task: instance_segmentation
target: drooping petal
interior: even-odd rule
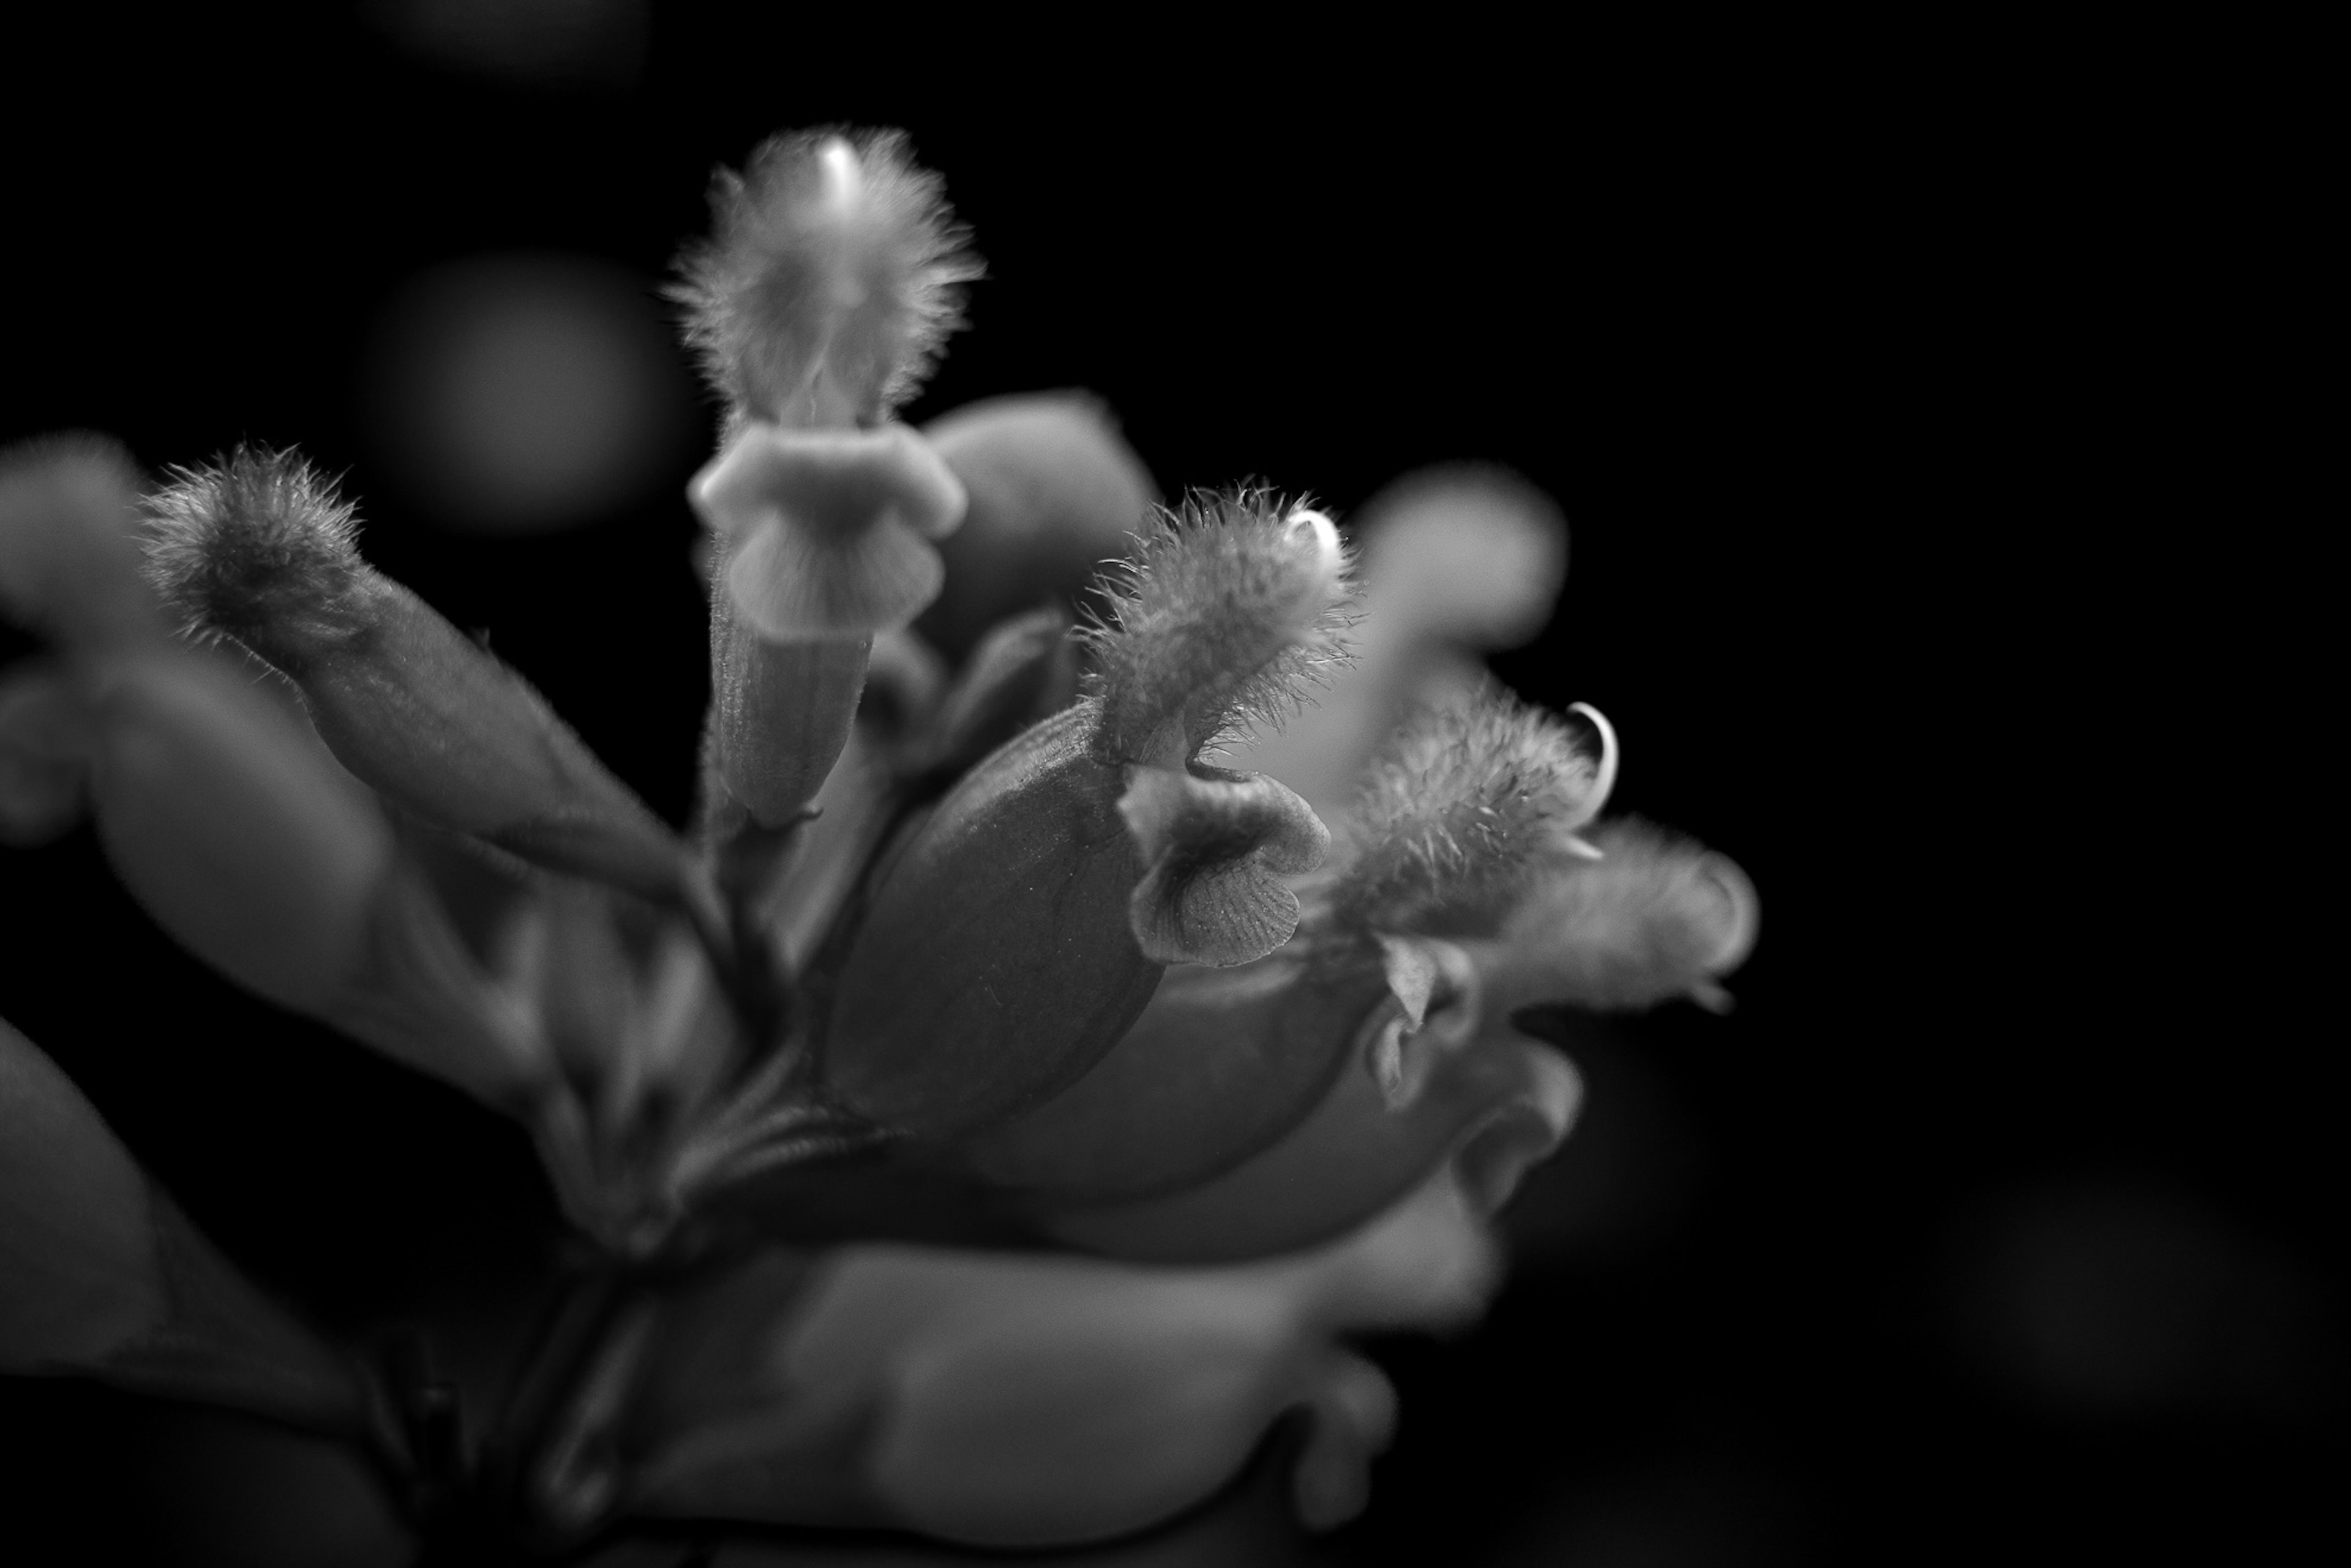
[[[1320,864],[1331,835],[1302,800],[1278,783],[1260,775],[1230,775],[1213,769],[1130,768],[1130,784],[1118,807],[1148,868],[1130,897],[1130,925],[1144,956],[1162,964],[1192,963],[1225,967],[1258,959],[1290,939],[1300,919],[1298,900],[1282,880]]]

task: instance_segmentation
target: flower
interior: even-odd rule
[[[684,260],[687,332],[728,413],[690,500],[710,535],[712,688],[699,822],[680,835],[640,803],[521,679],[361,556],[357,511],[297,455],[250,446],[149,487],[119,449],[80,439],[19,452],[0,467],[0,608],[47,635],[52,655],[0,685],[0,827],[30,841],[88,810],[115,872],[167,932],[238,984],[459,1087],[528,1127],[566,1214],[597,1259],[480,1454],[454,1453],[416,1386],[360,1380],[199,1240],[36,1047],[0,1030],[0,1250],[27,1291],[0,1321],[0,1364],[246,1406],[372,1446],[420,1510],[558,1544],[629,1519],[689,1517],[887,1526],[999,1547],[1096,1541],[1148,1526],[1219,1487],[1285,1409],[1311,1412],[1294,1495],[1311,1524],[1347,1518],[1395,1418],[1393,1392],[1346,1334],[1470,1321],[1499,1279],[1489,1218],[1571,1128],[1582,1092],[1573,1067],[1512,1025],[1527,1006],[1634,1009],[1687,996],[1713,1007],[1755,936],[1754,890],[1724,858],[1640,822],[1604,820],[1619,741],[1596,708],[1542,713],[1485,683],[1475,656],[1541,622],[1564,565],[1562,526],[1521,483],[1483,469],[1414,476],[1344,535],[1326,509],[1258,486],[1196,493],[1167,508],[1100,406],[1071,395],[992,401],[914,430],[893,417],[937,356],[975,265],[940,189],[893,133],[779,137],[716,188],[715,239]]]

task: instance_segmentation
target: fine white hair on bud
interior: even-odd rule
[[[682,280],[670,293],[687,308],[686,334],[712,383],[738,413],[795,426],[873,422],[913,395],[934,364],[945,338],[960,325],[962,286],[981,277],[980,262],[967,250],[968,231],[954,221],[938,176],[915,166],[902,131],[828,130],[779,134],[755,150],[742,174],[722,170],[713,183],[713,237],[681,258]]]
[[[1562,855],[1589,852],[1575,832],[1597,814],[1614,781],[1616,750],[1613,729],[1597,712],[1579,704],[1567,717],[1544,713],[1489,686],[1463,706],[1425,710],[1397,734],[1370,771],[1352,820],[1345,856],[1331,884],[1329,905],[1336,921],[1353,929],[1386,932],[1489,932]]]
[[[1591,862],[1555,862],[1492,941],[1468,945],[1500,1012],[1530,1004],[1563,1003],[1603,1010],[1639,1009],[1684,995],[1719,1011],[1729,1003],[1716,978],[1740,965],[1752,946],[1758,924],[1758,903],[1751,882],[1729,858],[1637,820],[1612,821],[1593,835],[1604,858]]]
[[[1268,490],[1243,489],[1221,495],[1196,493],[1176,511],[1160,513],[1142,536],[1120,582],[1108,588],[1108,612],[1083,633],[1094,657],[1091,686],[1102,707],[1095,749],[1101,758],[1176,767],[1253,723],[1277,723],[1296,707],[1307,680],[1345,657],[1339,635],[1350,622],[1353,599],[1346,552],[1328,516],[1309,507],[1287,505]]]
[[[371,575],[357,551],[357,508],[336,495],[330,483],[298,453],[240,446],[214,467],[169,469],[171,483],[147,498],[149,573],[156,589],[191,633],[234,638],[268,657],[290,640],[308,643],[349,633],[351,601]]]

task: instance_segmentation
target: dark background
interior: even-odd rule
[[[1587,1123],[1513,1217],[1520,1271],[1485,1326],[1457,1343],[1383,1345],[1405,1412],[1368,1515],[1325,1549],[1342,1561],[1647,1564],[2270,1556],[2307,1523],[2343,1398],[2329,1053],[2340,1041],[2294,1011],[2324,964],[2293,899],[2297,832],[2241,815],[2293,747],[2229,672],[2242,650],[2221,609],[2263,505],[2244,411],[2273,230],[2208,101],[2095,50],[1980,68],[1952,41],[1479,28],[1272,54],[1259,37],[1134,41],[1067,62],[1016,20],[946,34],[880,12],[828,30],[774,7],[677,6],[643,32],[469,46],[375,17],[84,18],[14,51],[0,440],[69,426],[115,432],[151,466],[204,460],[241,439],[303,446],[363,501],[370,557],[517,665],[657,810],[684,819],[705,685],[683,444],[646,495],[568,532],[517,539],[441,529],[406,497],[366,426],[360,368],[386,303],[422,268],[487,251],[577,252],[655,279],[704,220],[707,175],[777,128],[837,122],[907,128],[989,262],[961,336],[911,418],[995,392],[1082,385],[1107,399],[1166,490],[1259,476],[1348,510],[1416,465],[1467,457],[1510,464],[1560,500],[1573,530],[1568,588],[1550,632],[1497,664],[1530,697],[1603,706],[1626,742],[1617,804],[1693,831],[1741,861],[1763,892],[1764,932],[1728,1019],[1676,1008],[1575,1041],[1593,1090]],[[554,1222],[521,1134],[446,1092],[236,996],[152,930],[82,834],[0,861],[0,1010],[60,1061],[199,1224],[272,1290],[350,1334],[528,1273]],[[237,1423],[59,1384],[0,1390],[0,1491],[10,1523],[173,1561],[305,1561],[354,1482]]]

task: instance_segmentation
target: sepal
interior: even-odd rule
[[[1507,1197],[1517,1174],[1554,1148],[1571,1125],[1581,1098],[1580,1082],[1563,1057],[1485,1021],[1466,1042],[1437,1051],[1416,1093],[1400,1098],[1380,1071],[1378,1029],[1359,1036],[1358,1051],[1315,1109],[1281,1139],[1209,1182],[1150,1200],[1069,1209],[1040,1217],[1050,1232],[1065,1243],[1107,1257],[1161,1263],[1202,1263],[1270,1257],[1322,1242],[1361,1224],[1442,1170],[1452,1170],[1489,1213]]]

